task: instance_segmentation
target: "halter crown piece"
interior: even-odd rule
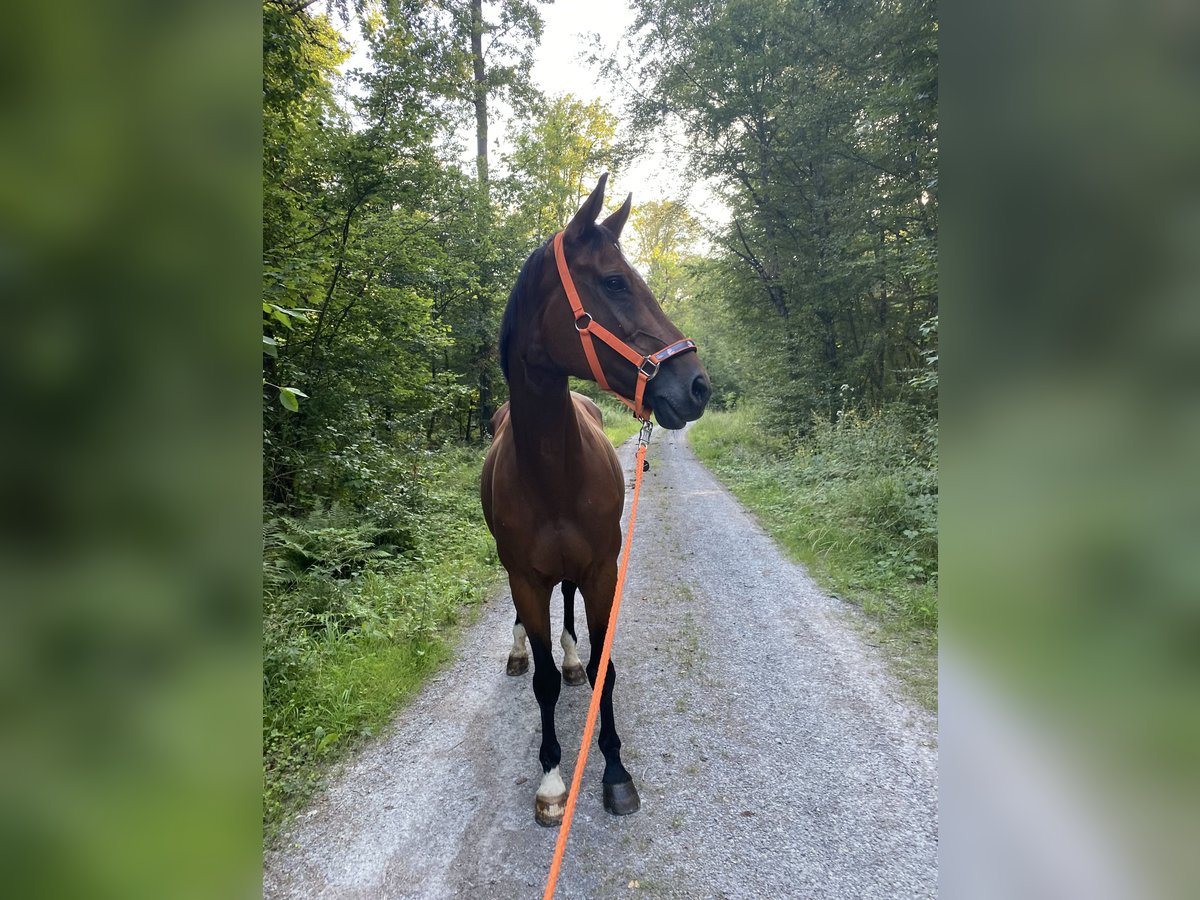
[[[644,422],[649,421],[649,414],[642,405],[646,384],[656,376],[661,365],[673,357],[685,352],[697,350],[695,342],[689,339],[682,339],[649,355],[643,355],[592,318],[584,309],[570,274],[563,249],[564,232],[558,232],[552,241],[558,272],[573,313],[585,356],[597,384],[604,390],[611,393],[632,410],[635,416]],[[637,379],[634,397],[632,402],[611,388],[600,365],[593,339],[593,334],[637,368]]]

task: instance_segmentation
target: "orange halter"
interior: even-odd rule
[[[584,309],[570,274],[563,249],[563,232],[558,232],[553,239],[553,247],[559,275],[575,318],[575,326],[580,335],[582,347],[596,382],[602,389],[611,393],[631,409],[636,417],[644,422],[650,418],[642,403],[647,383],[657,375],[659,367],[669,359],[684,352],[697,350],[695,342],[685,338],[649,355],[643,355],[592,318]],[[636,367],[638,372],[635,393],[632,402],[611,388],[600,365],[593,341],[593,334]]]

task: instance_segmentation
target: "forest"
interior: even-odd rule
[[[455,624],[499,584],[500,571],[478,507],[477,486],[490,416],[506,397],[496,349],[500,315],[524,258],[564,224],[604,171],[616,182],[655,136],[670,135],[692,178],[710,185],[728,210],[728,222],[712,223],[688,207],[689,184],[665,185],[662,197],[635,197],[627,251],[676,325],[698,343],[715,388],[709,411],[690,431],[696,452],[829,589],[863,606],[887,635],[927,658],[936,651],[938,326],[937,19],[931,0],[632,0],[635,17],[618,52],[591,60],[602,100],[539,91],[530,74],[543,29],[542,5],[532,0],[265,1],[263,5],[263,184],[264,822],[269,837],[311,792],[325,762],[376,731],[405,696],[448,655]],[[615,402],[604,407],[614,442],[632,433],[634,422]],[[351,22],[369,53],[370,67],[349,67]],[[914,690],[930,703],[930,667],[914,664]]]

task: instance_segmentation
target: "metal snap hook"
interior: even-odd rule
[[[648,446],[653,429],[653,425],[650,419],[646,418],[641,420],[642,424],[639,432],[638,439],[639,444]]]

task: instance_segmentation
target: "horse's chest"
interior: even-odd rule
[[[509,510],[498,522],[497,544],[502,560],[511,572],[510,561],[519,566],[525,565],[542,574],[552,578],[570,577],[611,555],[620,542],[620,503],[611,498],[578,497],[569,504],[546,504],[538,502],[539,498],[527,495],[524,502]]]

